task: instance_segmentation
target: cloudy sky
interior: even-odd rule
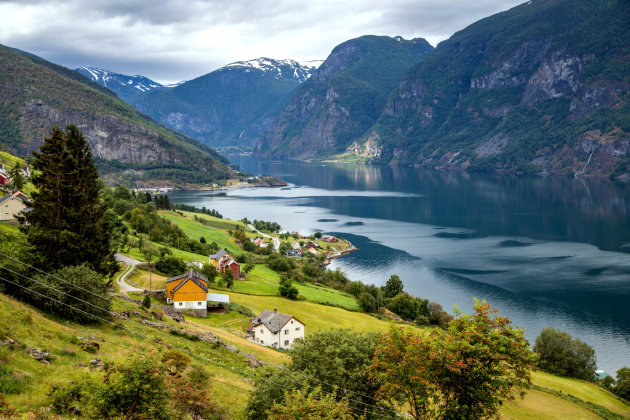
[[[172,82],[194,78],[231,62],[261,57],[303,60],[324,59],[337,44],[352,38],[366,34],[401,36],[408,39],[422,36],[434,45],[475,21],[523,2],[519,0],[313,0],[74,0],[0,0],[0,43],[27,51],[68,67],[95,66],[126,74],[141,74],[161,82]]]

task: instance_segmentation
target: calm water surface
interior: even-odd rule
[[[335,261],[330,268],[341,268],[351,279],[381,285],[394,273],[400,275],[408,292],[439,302],[450,312],[454,305],[470,312],[474,297],[487,300],[525,330],[532,344],[542,328],[549,326],[567,331],[596,348],[598,366],[612,374],[623,365],[630,366],[630,186],[605,180],[589,180],[565,178],[512,177],[481,174],[449,173],[411,168],[399,168],[290,162],[259,161],[248,157],[230,157],[244,171],[255,174],[269,174],[280,177],[291,184],[290,188],[249,188],[218,192],[175,192],[169,195],[171,201],[215,208],[226,217],[276,221],[288,230],[309,233],[317,231],[339,234],[361,249]]]

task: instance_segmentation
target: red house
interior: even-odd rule
[[[240,278],[241,274],[240,266],[235,260],[231,259],[225,261],[220,265],[219,270],[222,274],[227,269],[228,269],[232,271],[233,278],[236,279]]]
[[[7,173],[2,169],[0,169],[0,185],[6,185],[10,183],[11,181],[11,180]]]

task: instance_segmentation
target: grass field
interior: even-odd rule
[[[136,271],[131,277],[127,279],[127,283],[133,286],[145,289],[149,289],[151,284],[153,290],[161,289],[165,289],[165,280],[168,278],[153,271],[150,274],[149,270],[141,269],[136,266]]]
[[[535,372],[533,376],[533,383],[540,386],[557,390],[569,395],[576,397],[584,401],[593,403],[604,407],[619,414],[630,418],[630,406],[617,399],[614,395],[599,387],[594,384],[578,380],[560,377],[543,372]]]
[[[234,282],[234,292],[263,295],[270,295],[274,296],[279,294],[278,289],[280,279],[280,275],[265,265],[256,265],[254,269],[246,275],[246,279]],[[304,284],[294,283],[301,295],[309,301],[337,306],[352,310],[359,310],[359,306],[353,296],[337,290],[317,285],[305,283]]]
[[[530,390],[523,400],[518,400],[514,403],[505,404],[500,411],[502,419],[550,419],[565,420],[569,419],[573,420],[592,419],[598,418],[596,414],[577,405],[542,391]]]
[[[190,213],[184,212],[188,217],[183,217],[172,211],[160,211],[159,214],[168,220],[177,225],[183,230],[186,235],[198,241],[203,236],[208,243],[216,242],[219,248],[223,248],[230,252],[239,254],[243,252],[236,244],[233,238],[225,231],[225,227],[219,228],[212,228],[205,226],[201,223],[194,220],[194,213]],[[206,215],[197,214],[198,217],[219,223],[223,226],[236,226],[236,222],[230,224],[223,219],[214,218]]]
[[[365,313],[348,311],[344,309],[316,304],[304,301],[294,301],[278,296],[255,296],[229,292],[224,292],[230,295],[230,302],[235,302],[250,309],[257,314],[266,309],[276,309],[280,312],[290,314],[306,324],[306,335],[314,331],[335,328],[352,328],[359,331],[373,331],[386,332],[392,324],[378,319]]]

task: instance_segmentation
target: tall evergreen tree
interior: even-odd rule
[[[35,158],[33,166],[36,171],[32,181],[39,191],[33,194],[32,209],[24,217],[27,224],[23,226],[29,242],[33,247],[39,264],[47,269],[54,270],[67,266],[77,266],[83,264],[102,274],[113,274],[117,267],[113,252],[110,248],[111,228],[103,218],[105,207],[99,198],[100,187],[97,172],[88,143],[75,125],[69,125],[64,132],[58,127],[53,127],[50,138],[46,138],[39,152],[33,152]]]
[[[12,191],[19,191],[24,187],[25,181],[21,168],[19,163],[16,162],[14,166],[9,170],[8,174],[11,178],[11,183],[12,181],[11,187]]]

